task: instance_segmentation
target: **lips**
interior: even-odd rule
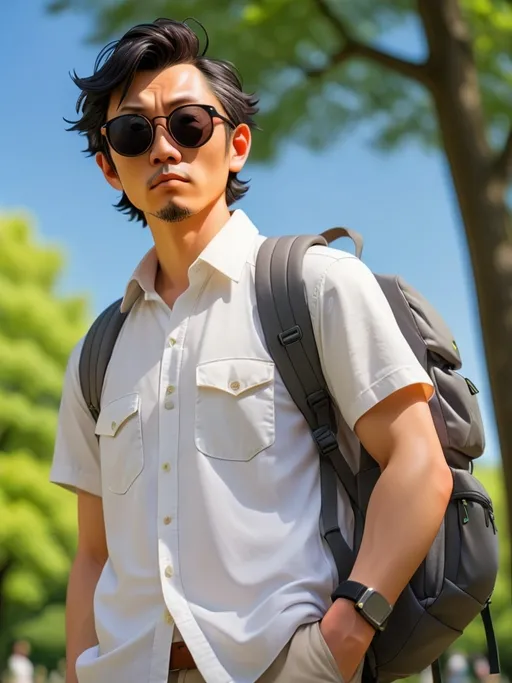
[[[160,176],[152,186],[151,189],[155,189],[157,187],[161,184],[172,180],[176,180],[182,182],[189,182],[180,175],[172,173],[174,174],[164,174]]]

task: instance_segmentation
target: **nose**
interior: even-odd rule
[[[180,163],[182,157],[181,153],[176,145],[167,128],[165,121],[155,121],[155,132],[153,144],[150,153],[150,158],[151,164],[156,166],[168,162]]]

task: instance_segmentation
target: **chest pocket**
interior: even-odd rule
[[[144,466],[140,409],[140,396],[136,393],[132,393],[114,400],[102,407],[96,426],[95,432],[100,438],[100,451],[103,488],[115,494],[125,494],[142,471]]]
[[[274,365],[271,361],[256,359],[237,359],[216,360],[201,364],[196,369],[197,394],[195,424],[195,440],[197,449],[206,456],[219,459],[235,461],[249,461],[259,453],[273,444],[275,439],[274,389]]]

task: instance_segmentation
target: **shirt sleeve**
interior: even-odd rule
[[[82,394],[79,379],[79,359],[83,343],[83,339],[74,349],[70,356],[66,371],[59,413],[57,433],[54,453],[50,476],[50,481],[73,491],[79,489],[101,497],[101,473],[98,440],[95,434],[95,423],[88,409]]]
[[[349,427],[353,429],[359,418],[377,404],[399,389],[416,384],[422,385],[428,400],[433,392],[432,382],[402,334],[389,304],[376,279],[366,265],[350,254],[331,249],[315,248],[310,258],[305,257],[304,276],[313,326],[321,363],[329,389]]]

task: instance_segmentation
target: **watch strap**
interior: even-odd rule
[[[368,588],[362,584],[355,581],[347,580],[338,585],[330,597],[334,601],[339,598],[348,599],[356,603],[361,599]]]

